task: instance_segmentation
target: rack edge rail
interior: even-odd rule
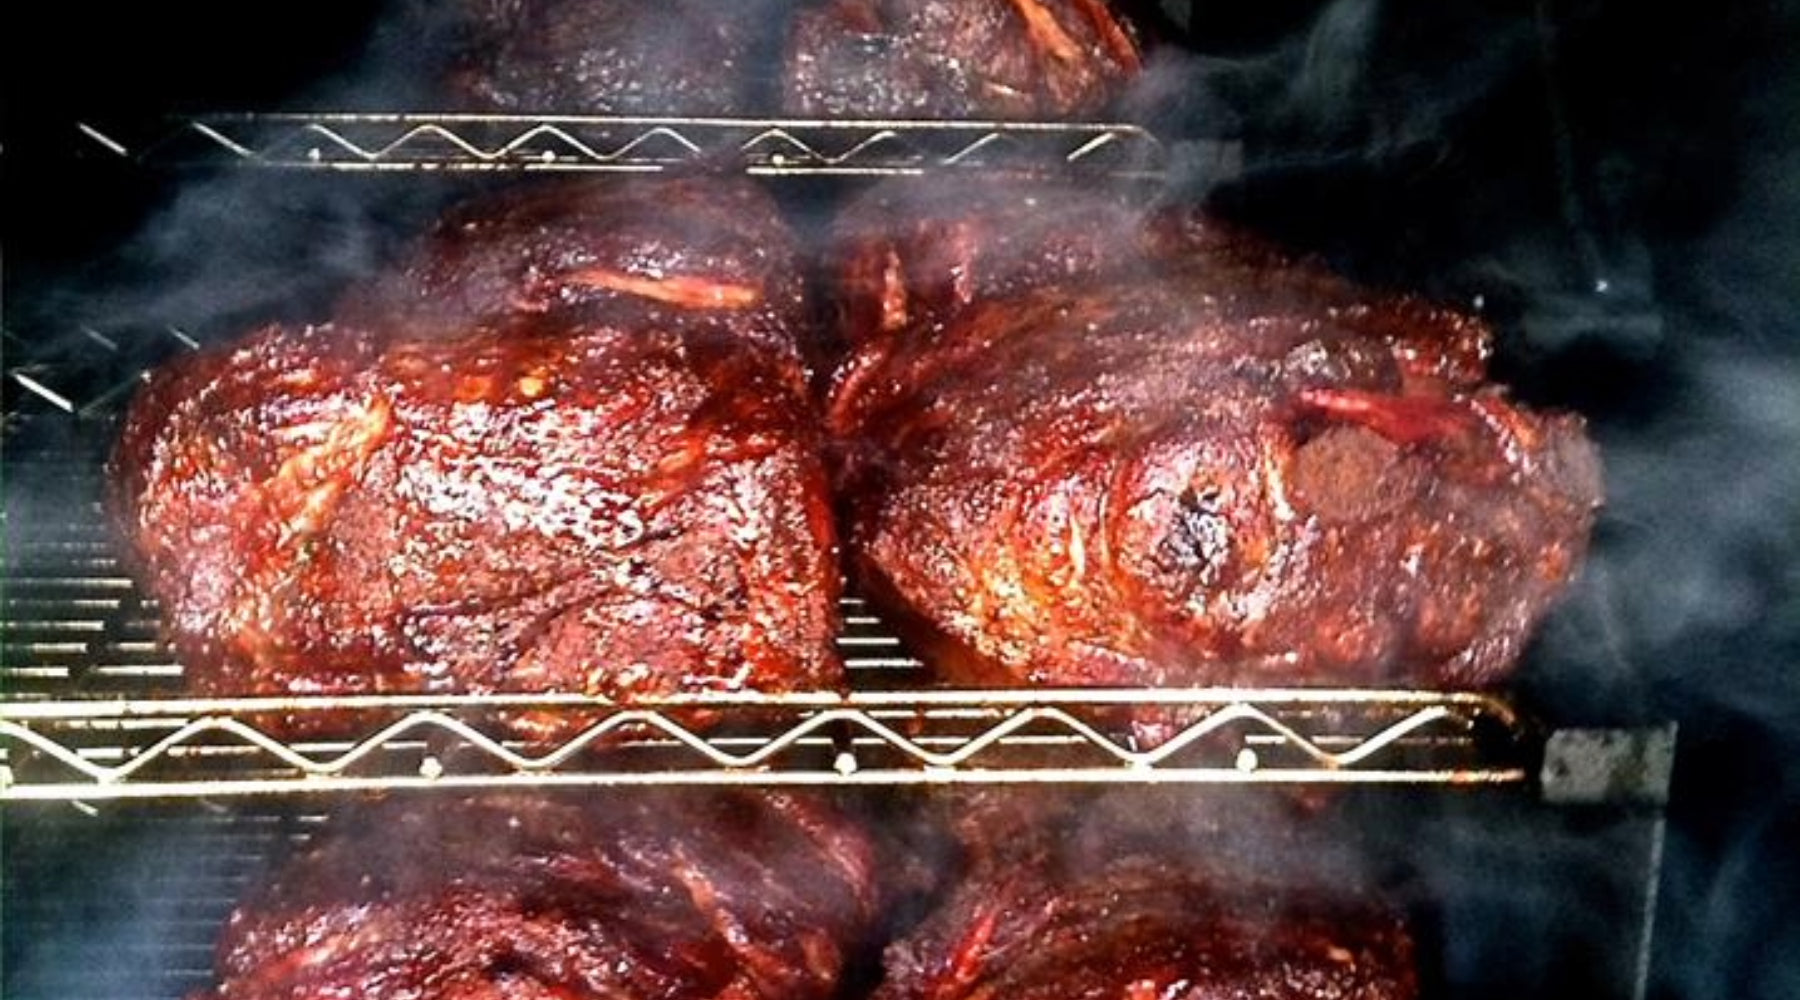
[[[1539,750],[1532,728],[1502,699],[1476,694],[1350,690],[1111,689],[1038,691],[860,691],[842,695],[693,696],[624,705],[580,696],[526,696],[73,700],[0,703],[0,801],[171,798],[415,788],[574,785],[877,785],[991,783],[1517,784],[1529,781]],[[507,718],[530,712],[553,712],[564,725],[551,740],[521,741]],[[329,716],[329,737],[294,738],[283,733],[314,731]],[[1157,735],[1142,739],[1146,717]]]
[[[1171,166],[1172,147],[1140,125],[1120,122],[975,121],[968,120],[475,114],[404,112],[323,112],[315,113],[208,113],[115,122],[75,122],[78,149],[144,167],[236,166],[345,172],[589,172],[646,173],[693,168],[734,169],[761,176],[902,177],[944,170],[1083,173],[1150,180],[1163,176]],[[1179,144],[1184,163],[1230,174],[1241,161],[1241,144],[1231,140],[1190,140]]]

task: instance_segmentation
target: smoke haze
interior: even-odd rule
[[[1256,9],[1182,9],[1197,39],[1193,52],[1160,56],[1131,108],[1150,107],[1172,133],[1242,142],[1241,177],[1193,176],[1186,191],[1373,282],[1412,288],[1483,310],[1501,332],[1501,374],[1529,399],[1586,413],[1606,460],[1609,503],[1586,575],[1538,642],[1526,675],[1527,696],[1551,718],[1616,724],[1675,718],[1683,726],[1666,866],[1655,994],[1679,1000],[1800,997],[1800,854],[1800,699],[1794,674],[1800,642],[1800,66],[1800,12],[1792,2],[1673,12],[1612,0],[1442,5],[1379,0],[1293,0]],[[326,9],[200,5],[195,10],[131,9],[96,33],[72,10],[48,11],[48,28],[6,14],[7,49],[40,38],[38,59],[7,59],[6,324],[14,336],[85,343],[79,330],[179,326],[222,337],[269,318],[318,319],[342,285],[367,272],[457,186],[440,182],[240,172],[185,177],[177,186],[86,163],[69,189],[61,161],[32,158],[61,139],[54,128],[99,108],[124,116],[188,108],[400,107],[415,98],[422,38],[394,26],[417,22],[418,1],[377,22],[372,2]],[[1536,912],[1546,939],[1567,913],[1534,895],[1503,899],[1507,867],[1539,854],[1596,860],[1580,829],[1539,844],[1447,821],[1428,842],[1441,858],[1486,858],[1492,882],[1458,883],[1473,928],[1488,920],[1489,936],[1451,941],[1451,979],[1505,960],[1508,928],[1493,929],[1493,912]],[[1528,988],[1534,965],[1509,969]],[[155,899],[131,901],[155,918]]]

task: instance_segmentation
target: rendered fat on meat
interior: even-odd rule
[[[1238,789],[1179,794],[1148,788],[1097,795],[1048,796],[1002,789],[968,790],[941,803],[959,847],[947,889],[925,919],[889,946],[875,1000],[1030,1000],[1220,1000],[1253,997],[1275,1000],[1412,1000],[1420,994],[1415,942],[1407,913],[1372,887],[1353,855],[1327,830],[1302,828],[1275,798]]]

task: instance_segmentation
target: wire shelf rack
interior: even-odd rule
[[[1523,782],[1529,774],[1527,739],[1506,703],[1481,695],[1391,691],[1160,689],[1152,690],[928,690],[684,698],[624,705],[571,696],[499,696],[17,702],[0,705],[0,800],[156,798],[386,789],[566,785],[881,785],[987,783],[1316,783],[1494,784]],[[553,713],[579,722],[573,734],[549,743],[508,739],[504,716],[521,712]],[[1166,714],[1155,743],[1140,743],[1122,716],[1151,710]],[[326,718],[342,737],[286,740],[279,733]],[[698,714],[718,724],[695,725]]]
[[[1006,782],[1490,784],[1527,781],[1540,745],[1534,729],[1498,696],[1413,691],[1316,689],[1036,690],[959,691],[931,687],[929,672],[875,609],[856,596],[845,597],[837,651],[847,666],[848,691],[780,695],[695,695],[623,705],[572,694],[201,699],[188,696],[182,663],[160,638],[159,608],[126,571],[103,513],[98,457],[59,445],[35,454],[14,441],[6,467],[14,483],[31,484],[0,516],[6,540],[0,571],[0,800],[161,798],[433,787],[695,784],[877,785]],[[512,723],[527,717],[559,721],[532,731]],[[553,731],[553,739],[525,743],[519,733]]]
[[[360,172],[598,171],[639,173],[705,167],[776,176],[891,176],[946,170],[1090,172],[1123,177],[1155,178],[1168,167],[1167,147],[1147,130],[1134,124],[918,120],[786,119],[334,112],[330,113],[217,113],[121,124],[85,122],[76,125],[86,148],[144,166],[241,165],[276,168]],[[1215,155],[1228,156],[1233,145],[1218,143]]]

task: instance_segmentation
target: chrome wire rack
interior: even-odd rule
[[[7,499],[0,570],[0,801],[182,798],[437,787],[716,784],[857,785],[1008,783],[1522,784],[1534,780],[1546,742],[1502,697],[1417,691],[1316,689],[1045,690],[958,691],[928,687],[924,667],[871,608],[849,598],[839,647],[852,681],[848,692],[679,699],[626,705],[573,696],[374,697],[345,699],[198,699],[187,696],[183,667],[159,638],[158,609],[123,569],[97,500],[102,488],[98,450],[66,454],[64,436],[36,429],[69,426],[69,437],[106,443],[112,415],[149,363],[200,343],[200,336],[172,327],[129,338],[87,329],[47,341],[8,334],[14,356],[1,389],[9,424],[34,425],[31,433],[9,433],[5,469],[11,481],[31,483],[29,511]],[[141,166],[226,165],[352,172],[556,170],[646,171],[722,166],[765,174],[861,176],[957,169],[1085,171],[1150,178],[1169,167],[1170,149],[1139,126],[1099,123],[844,121],[405,114],[218,114],[160,120],[146,127],[79,126],[91,149]],[[523,743],[508,720],[547,713],[563,718],[554,741]]]
[[[986,782],[1131,783],[1390,783],[1487,784],[1527,781],[1539,746],[1532,729],[1504,700],[1487,695],[1375,690],[948,690],[930,687],[925,669],[872,607],[846,597],[838,646],[852,682],[847,692],[753,696],[700,695],[626,705],[578,696],[508,696],[200,699],[185,696],[182,664],[159,638],[158,609],[124,570],[98,500],[101,476],[96,456],[62,449],[27,455],[16,441],[6,470],[32,497],[8,497],[0,577],[0,800],[123,799],[402,788],[519,785],[755,784],[876,785]],[[552,742],[523,743],[509,719],[561,717]]]
[[[143,166],[237,165],[342,171],[581,171],[652,172],[689,167],[739,168],[757,175],[856,176],[908,175],[943,169],[1083,172],[1150,179],[1168,167],[1169,150],[1146,129],[1132,124],[913,120],[784,119],[334,112],[330,113],[206,114],[119,125],[81,122],[79,132],[91,148]],[[1237,147],[1224,141],[1207,146],[1206,155],[1229,159]]]
[[[1393,691],[1159,690],[896,690],[822,694],[680,698],[626,706],[571,696],[504,696],[13,702],[0,705],[0,800],[153,798],[384,789],[542,785],[876,785],[986,783],[1357,783],[1486,784],[1523,782],[1528,776],[1527,747],[1517,719],[1504,703],[1486,696]],[[531,712],[577,721],[580,731],[554,743],[525,743],[506,738],[505,715]],[[1123,711],[1168,713],[1154,745],[1139,745],[1119,718]],[[277,733],[327,717],[344,739],[283,740]],[[690,720],[702,714],[719,724],[698,727]]]

